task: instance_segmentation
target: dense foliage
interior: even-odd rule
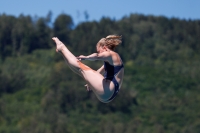
[[[0,133],[200,133],[200,108],[199,104],[200,100],[199,92],[200,88],[199,76],[200,70],[200,20],[182,20],[175,18],[168,18],[161,16],[146,16],[139,14],[131,14],[119,20],[113,20],[109,18],[103,18],[98,22],[94,21],[81,23],[74,27],[73,21],[69,15],[63,14],[59,15],[54,22],[51,22],[51,17],[50,13],[46,18],[34,18],[22,15],[18,17],[10,16],[3,14],[0,17],[0,129]],[[116,50],[121,55],[125,65],[125,76],[123,85],[118,96],[110,103],[106,104],[99,102],[92,92],[87,92],[84,87],[85,81],[71,71],[66,65],[61,55],[55,52],[55,47],[51,37],[56,36],[67,45],[68,48],[76,55],[84,54],[85,55],[95,52],[95,47],[98,40],[110,34],[116,34],[123,35],[123,43]],[[95,62],[83,62],[95,69],[101,66],[102,62],[97,61]]]

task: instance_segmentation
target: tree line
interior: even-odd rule
[[[139,133],[143,132],[166,133],[196,133],[200,132],[200,121],[198,118],[200,112],[198,91],[200,87],[199,79],[200,67],[200,20],[182,20],[175,18],[169,18],[162,16],[147,16],[140,14],[131,14],[119,20],[115,20],[104,16],[100,21],[83,22],[75,26],[70,15],[65,14],[61,14],[52,22],[50,13],[45,17],[37,18],[21,15],[17,17],[4,14],[0,15],[0,122],[0,133],[8,133],[12,132],[19,133],[84,133],[88,132],[97,133]],[[81,54],[86,55],[93,53],[96,49],[96,43],[102,38],[110,34],[117,34],[123,36],[123,43],[116,50],[121,56],[125,66],[125,76],[123,85],[118,96],[110,104],[104,104],[98,101],[92,92],[86,92],[84,85],[84,81],[70,70],[65,63],[61,55],[55,52],[55,45],[51,38],[56,35],[76,56]],[[101,66],[103,62],[89,62],[85,61],[85,63],[95,69]]]

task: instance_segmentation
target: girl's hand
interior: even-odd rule
[[[85,60],[87,57],[88,56],[81,55],[76,58],[80,60]]]
[[[91,91],[90,86],[89,88],[88,84],[85,85],[87,91]]]

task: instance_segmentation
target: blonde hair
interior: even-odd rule
[[[112,50],[114,50],[116,46],[118,46],[122,41],[122,34],[121,36],[115,35],[109,35],[105,38],[100,39],[100,40],[97,44],[97,46],[105,46]]]

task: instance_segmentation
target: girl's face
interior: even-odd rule
[[[102,53],[102,52],[106,51],[105,47],[99,46],[97,46],[97,51],[98,53]]]

